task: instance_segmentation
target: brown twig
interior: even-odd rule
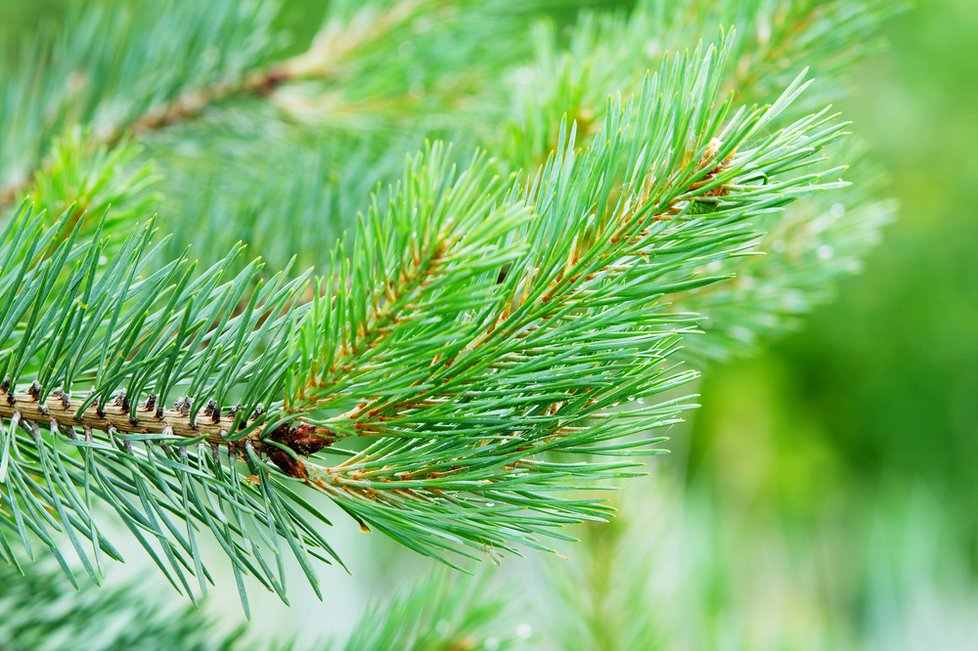
[[[235,446],[251,443],[256,451],[263,452],[284,472],[294,477],[306,478],[305,466],[299,457],[309,456],[332,444],[334,440],[332,433],[326,428],[305,423],[285,424],[266,434],[260,424],[243,438],[232,441],[227,438],[235,426],[235,415],[223,415],[210,407],[192,419],[188,410],[178,406],[158,410],[151,401],[141,405],[133,413],[124,399],[102,406],[92,404],[79,413],[68,397],[61,393],[52,394],[42,401],[37,398],[35,389],[18,392],[9,390],[0,390],[0,419],[10,419],[17,415],[20,420],[35,423],[54,423],[63,427],[79,427],[87,430],[110,431],[131,434],[157,434],[164,437],[197,438],[203,436],[208,444]],[[269,441],[276,443],[283,447],[272,445]],[[294,455],[282,448],[292,450]]]

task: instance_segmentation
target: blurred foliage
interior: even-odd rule
[[[865,262],[865,273],[843,284],[835,301],[809,317],[802,331],[772,346],[765,355],[712,373],[702,393],[709,396],[693,430],[695,481],[711,481],[718,490],[741,480],[759,483],[760,501],[780,503],[788,512],[818,517],[820,505],[840,496],[857,503],[890,491],[900,494],[929,491],[943,503],[949,524],[961,525],[973,561],[977,561],[978,432],[978,261],[974,253],[978,238],[974,207],[978,202],[978,161],[970,151],[978,141],[978,123],[975,119],[978,41],[978,11],[970,0],[927,2],[887,25],[890,50],[861,67],[853,96],[842,108],[892,175],[891,191],[901,204],[899,220],[886,231],[883,244]],[[743,463],[729,464],[728,446],[750,446],[751,455],[738,455]]]
[[[899,219],[885,231],[882,245],[864,261],[864,274],[843,283],[835,300],[806,319],[803,330],[771,345],[763,355],[713,371],[701,391],[708,398],[694,419],[687,484],[691,494],[709,494],[717,511],[742,517],[735,525],[742,541],[726,551],[728,563],[750,563],[750,551],[772,536],[787,536],[786,551],[807,555],[824,554],[819,570],[824,586],[839,586],[834,615],[877,639],[872,648],[976,648],[975,628],[955,639],[951,620],[962,607],[973,620],[978,602],[978,282],[977,160],[978,126],[974,108],[978,102],[978,9],[972,0],[924,1],[885,27],[890,49],[862,66],[843,110],[891,176],[889,192],[900,201]],[[927,621],[900,639],[895,622]],[[923,644],[925,629],[938,636]],[[761,571],[769,559],[755,559]]]

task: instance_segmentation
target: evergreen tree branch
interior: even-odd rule
[[[134,201],[144,194],[148,171],[119,176],[125,146],[94,148],[92,187],[78,184],[78,205],[54,221],[22,208],[0,238],[0,451],[0,556],[41,541],[70,574],[63,538],[97,581],[100,555],[119,556],[94,516],[95,504],[108,504],[179,591],[204,591],[211,578],[197,542],[201,532],[216,539],[229,558],[240,588],[246,574],[285,597],[283,554],[290,551],[318,591],[312,560],[338,561],[315,524],[327,519],[312,495],[325,496],[366,528],[375,528],[418,552],[447,560],[527,546],[545,549],[567,523],[608,518],[610,507],[575,490],[636,472],[634,455],[656,453],[657,430],[677,422],[691,399],[673,397],[696,373],[679,367],[679,352],[699,318],[678,300],[713,307],[701,288],[722,285],[739,260],[756,251],[760,227],[784,225],[783,207],[842,186],[832,150],[845,128],[828,110],[806,113],[795,108],[809,83],[797,77],[771,106],[738,108],[724,96],[737,43],[728,35],[721,47],[666,57],[637,99],[612,101],[579,124],[560,122],[553,152],[529,175],[497,175],[521,159],[498,161],[480,155],[459,166],[449,148],[432,144],[405,165],[400,183],[376,199],[358,225],[351,249],[341,242],[324,278],[289,280],[291,267],[267,279],[260,263],[240,260],[241,246],[199,273],[183,253],[167,256],[151,225],[119,238],[124,225],[84,218],[83,208],[102,207],[114,181],[132,184]],[[363,59],[314,74],[348,75],[388,51],[371,35],[360,41]],[[51,168],[36,178],[57,186],[67,195],[74,175]],[[535,143],[532,120],[525,135]]]
[[[465,209],[474,177],[467,172],[446,185],[442,152],[431,150],[388,201],[388,214],[376,207],[362,224],[356,247],[365,257],[339,266],[326,286],[334,291],[312,306],[300,378],[306,378],[300,397],[289,409],[341,439],[379,439],[333,467],[303,459],[301,474],[355,517],[421,552],[441,556],[462,544],[512,549],[512,541],[541,546],[537,538],[562,523],[605,516],[604,507],[593,500],[561,499],[553,490],[627,472],[633,462],[567,463],[538,459],[543,452],[629,454],[642,445],[626,437],[674,422],[683,405],[681,401],[619,411],[631,399],[653,397],[690,379],[665,364],[692,320],[662,311],[670,295],[719,280],[702,272],[708,264],[746,251],[754,237],[746,222],[816,190],[836,187],[819,179],[838,170],[798,172],[818,161],[817,152],[842,134],[828,113],[813,114],[769,136],[760,135],[804,88],[798,81],[771,108],[735,111],[717,101],[724,55],[710,48],[689,58],[675,57],[633,105],[610,110],[604,133],[589,149],[576,151],[572,131],[537,177],[513,187],[501,204],[496,189],[473,206],[492,206],[489,214]],[[470,242],[488,236],[507,245],[498,249]]]
[[[305,276],[287,281],[287,271],[265,281],[258,277],[262,267],[256,261],[228,280],[223,278],[242,248],[198,275],[184,258],[147,272],[156,247],[151,224],[133,234],[109,258],[103,237],[82,238],[83,220],[63,239],[70,212],[46,228],[36,228],[34,214],[26,206],[0,236],[0,376],[5,376],[0,420],[0,555],[12,560],[11,533],[29,553],[37,540],[54,554],[67,573],[71,571],[62,547],[64,535],[87,573],[98,581],[100,554],[120,558],[97,522],[94,506],[109,505],[177,589],[192,594],[188,575],[205,591],[210,575],[199,552],[198,535],[215,536],[232,562],[247,607],[240,576],[247,573],[285,597],[282,563],[268,564],[265,555],[280,556],[283,540],[318,587],[307,555],[330,562],[334,552],[308,519],[325,519],[284,485],[289,478],[249,459],[258,450],[274,460],[293,447],[308,453],[305,429],[288,427],[278,418],[289,364],[293,358],[290,332],[303,311],[296,306],[308,283]]]

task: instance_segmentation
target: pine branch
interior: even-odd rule
[[[243,263],[239,246],[199,273],[182,250],[171,256],[153,230],[88,218],[81,209],[102,206],[108,196],[143,197],[146,174],[140,166],[127,177],[122,148],[60,143],[63,152],[90,150],[93,185],[77,184],[79,204],[54,221],[23,207],[0,236],[0,410],[0,552],[6,559],[40,541],[70,573],[63,538],[97,581],[101,554],[119,557],[94,517],[96,504],[108,505],[179,591],[204,591],[211,578],[198,543],[200,533],[215,538],[229,558],[247,608],[242,577],[250,575],[285,598],[285,547],[318,591],[312,560],[338,561],[315,523],[328,521],[312,496],[325,496],[365,528],[374,528],[421,553],[455,563],[460,557],[548,546],[568,523],[609,518],[609,505],[575,490],[637,473],[636,455],[656,453],[657,431],[679,421],[691,398],[675,398],[695,373],[679,366],[679,353],[699,318],[675,303],[709,297],[701,288],[719,287],[761,238],[758,228],[788,223],[783,207],[842,187],[833,149],[845,129],[827,109],[807,114],[795,108],[809,85],[798,76],[771,106],[737,108],[724,94],[737,44],[729,35],[721,46],[667,57],[636,99],[612,100],[579,125],[562,121],[551,154],[527,175],[496,175],[520,162],[477,155],[459,166],[450,148],[431,144],[404,166],[400,183],[374,199],[350,243],[340,242],[324,277],[290,279],[291,266],[267,279],[259,262]],[[296,67],[340,79],[389,54],[389,44],[372,32],[411,29],[399,13],[339,53],[352,58],[339,68]],[[83,165],[76,162],[41,174],[64,203]],[[127,115],[129,130],[154,103],[143,97]],[[478,15],[478,5],[464,3],[456,18]],[[523,131],[534,147],[540,143],[532,120]],[[172,101],[207,85],[183,84]],[[433,36],[424,57],[446,46]],[[407,3],[413,17],[429,4]]]
[[[13,534],[29,552],[35,539],[48,548],[69,573],[60,538],[66,535],[87,573],[98,581],[99,554],[120,558],[97,523],[93,508],[100,503],[110,506],[178,590],[193,593],[186,575],[196,576],[202,591],[210,579],[196,540],[202,530],[219,541],[238,576],[247,572],[285,598],[282,564],[268,565],[263,556],[281,556],[280,541],[285,541],[317,586],[307,554],[329,562],[333,551],[307,518],[323,516],[278,482],[289,480],[282,472],[273,477],[258,453],[289,467],[288,449],[309,453],[309,430],[279,420],[287,370],[293,358],[290,330],[303,313],[295,304],[308,285],[304,276],[290,282],[284,273],[262,282],[257,261],[226,282],[221,278],[241,251],[240,246],[222,262],[194,276],[193,265],[182,258],[147,272],[154,252],[152,225],[133,233],[110,259],[102,237],[79,238],[84,222],[77,222],[69,237],[59,240],[71,212],[47,228],[34,228],[34,214],[27,208],[5,228],[0,244],[0,376],[5,376],[0,423],[1,553],[10,561],[12,550],[4,532]],[[35,378],[23,389],[25,375]],[[310,445],[325,444],[319,436]]]
[[[768,136],[764,131],[804,88],[797,82],[770,109],[738,110],[717,101],[724,56],[713,49],[673,60],[633,104],[610,109],[605,138],[578,152],[569,130],[558,152],[534,179],[513,182],[494,178],[478,157],[464,173],[452,172],[447,153],[437,146],[408,165],[400,188],[370,212],[360,228],[353,260],[338,262],[325,286],[330,292],[302,310],[287,308],[305,292],[305,281],[270,281],[241,302],[256,280],[256,264],[221,286],[230,258],[195,278],[182,260],[149,272],[151,230],[133,236],[101,271],[103,242],[78,238],[82,222],[60,243],[63,221],[31,235],[27,210],[7,228],[0,332],[8,355],[0,369],[10,377],[4,406],[8,523],[26,545],[29,529],[59,554],[55,530],[82,533],[72,544],[84,560],[83,538],[105,548],[78,486],[114,507],[137,536],[148,530],[165,552],[156,562],[186,591],[185,569],[206,581],[192,529],[179,536],[166,513],[189,515],[223,542],[238,571],[251,573],[282,594],[285,587],[240,537],[252,526],[286,538],[301,561],[307,551],[333,552],[299,515],[308,506],[287,484],[297,480],[323,493],[356,518],[423,553],[446,557],[467,547],[544,546],[537,538],[568,522],[607,517],[607,508],[595,500],[560,497],[570,487],[632,472],[633,461],[587,462],[544,460],[543,453],[626,455],[645,450],[643,432],[675,422],[685,403],[678,400],[623,410],[630,399],[655,397],[691,378],[668,363],[691,319],[664,311],[668,295],[718,280],[702,272],[703,266],[743,251],[753,237],[747,220],[820,188],[820,172],[798,172],[841,133],[829,115],[815,114]],[[226,531],[208,505],[191,497],[198,488],[224,496],[237,518],[254,517],[256,524]],[[74,463],[58,449],[61,428],[86,456]],[[358,451],[329,444],[366,436],[377,441]],[[197,445],[223,443],[229,457],[196,452]],[[347,457],[331,467],[314,458],[322,450]],[[252,475],[242,479],[232,460],[238,453]],[[81,381],[90,389],[77,403],[70,390]],[[30,389],[17,389],[31,368],[38,369]],[[137,494],[144,507],[137,510],[119,491]],[[164,409],[178,390],[177,407]],[[49,486],[29,480],[36,472]],[[38,428],[47,422],[52,439]]]
[[[362,224],[355,250],[364,257],[338,266],[326,287],[334,292],[312,306],[299,378],[308,378],[291,410],[342,439],[363,437],[379,440],[332,467],[303,460],[307,481],[357,518],[419,551],[440,556],[462,544],[510,549],[516,541],[539,547],[538,535],[557,535],[552,527],[584,518],[604,518],[605,508],[593,500],[560,499],[551,490],[629,472],[632,462],[561,463],[537,457],[546,452],[628,454],[643,446],[627,437],[675,422],[682,401],[619,411],[630,400],[655,396],[690,379],[665,364],[692,320],[662,311],[669,295],[720,280],[702,273],[704,266],[742,252],[754,237],[747,220],[833,183],[819,184],[820,172],[794,172],[817,161],[816,151],[841,135],[831,116],[817,113],[767,137],[760,135],[804,88],[798,81],[769,109],[732,111],[730,105],[717,105],[723,57],[711,48],[690,58],[674,58],[633,105],[610,109],[604,133],[588,150],[576,151],[572,131],[537,177],[514,186],[503,197],[491,182],[482,198],[471,187],[480,180],[469,171],[446,183],[444,153],[436,148],[427,153],[388,201],[387,218],[377,206]]]

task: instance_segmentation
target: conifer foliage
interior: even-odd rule
[[[10,564],[50,553],[73,582],[79,570],[99,582],[105,558],[122,560],[113,540],[127,530],[178,591],[198,595],[213,579],[202,549],[218,546],[242,588],[248,575],[286,599],[284,556],[294,556],[318,593],[321,563],[342,563],[329,543],[330,501],[359,526],[453,565],[500,552],[547,548],[572,523],[611,517],[607,503],[582,490],[641,472],[641,455],[658,453],[664,429],[693,406],[690,385],[700,362],[738,353],[823,297],[830,280],[852,269],[889,213],[846,140],[847,124],[827,104],[839,91],[839,76],[865,48],[886,4],[798,0],[758,3],[641,0],[635,7],[581,8],[570,0],[533,2],[410,0],[329,3],[324,27],[310,44],[288,44],[274,25],[280,9],[274,2],[164,0],[72,10],[57,27],[7,35],[0,67],[0,380],[0,556]]]

